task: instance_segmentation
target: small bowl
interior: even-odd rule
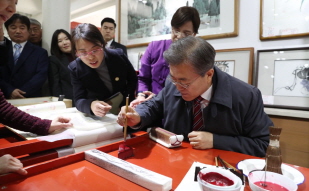
[[[199,183],[201,190],[206,191],[238,191],[241,189],[242,183],[241,179],[234,174],[228,170],[220,168],[221,167],[208,167],[203,169],[202,169],[197,176],[197,179]],[[214,172],[219,174],[233,181],[233,184],[229,186],[217,186],[202,180],[201,176],[211,172]]]
[[[296,191],[298,187],[296,183],[291,179],[287,177],[277,173],[266,171],[267,172],[263,171],[253,171],[249,173],[248,177],[249,185],[252,191],[267,191],[266,187],[265,189],[261,187],[260,187],[255,184],[254,183],[265,180],[265,175],[266,175],[266,185],[273,183],[283,187],[290,191]]]

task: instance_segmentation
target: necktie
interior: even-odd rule
[[[200,96],[195,99],[194,99],[193,116],[194,114],[193,123],[193,131],[198,131],[202,129],[204,125],[203,122],[203,118],[201,105],[204,104],[205,108],[207,106],[209,101],[208,101],[204,99]]]
[[[19,57],[21,53],[20,49],[23,47],[19,44],[15,44],[14,46],[15,50],[13,57],[14,57],[14,64],[16,64]]]

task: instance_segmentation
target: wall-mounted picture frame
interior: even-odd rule
[[[255,85],[260,89],[265,107],[305,110],[309,111],[309,47],[301,47],[299,48],[276,49],[264,50],[257,50],[257,61]]]
[[[252,85],[253,76],[254,54],[254,49],[253,47],[249,47],[247,48],[225,49],[216,50],[215,65],[217,65],[221,70],[226,72],[235,77],[247,83]]]
[[[212,39],[238,36],[239,8],[239,0],[175,0],[119,0],[119,20],[120,26],[118,29],[118,41],[129,48],[135,47],[146,46],[152,41],[167,39],[171,39],[171,18],[178,8],[184,6],[191,6],[196,7],[200,14],[201,22],[197,36],[200,36],[205,39]]]
[[[291,1],[281,0],[260,0],[260,40],[270,40],[284,38],[290,38],[308,36],[309,34],[309,27],[308,23],[309,13],[309,0],[295,0]]]
[[[214,65],[218,67],[220,70],[225,72],[232,76],[234,76],[235,72],[234,67],[235,69],[235,60],[215,60],[215,61]]]

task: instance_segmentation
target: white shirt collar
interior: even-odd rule
[[[207,92],[205,92],[200,96],[204,99],[210,101],[212,96],[212,88],[213,90],[212,85],[205,91]]]
[[[27,41],[20,43],[16,43],[12,41],[13,50],[13,54],[15,51],[15,47],[14,49],[15,44],[20,44],[22,46],[20,50],[20,52],[22,52],[24,47],[27,42]]]
[[[108,41],[105,47],[108,48],[110,47],[112,42],[113,42],[113,39],[109,40],[111,41]]]

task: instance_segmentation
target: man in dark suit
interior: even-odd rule
[[[127,50],[125,46],[121,44],[114,41],[115,31],[116,27],[116,23],[115,23],[114,19],[107,17],[101,21],[101,32],[103,36],[105,43],[106,41],[106,46],[104,47],[114,49],[118,48],[122,49],[125,55],[127,55]]]
[[[38,97],[42,96],[41,89],[43,84],[47,78],[48,63],[49,63],[47,51],[39,47],[34,45],[27,41],[29,36],[30,22],[28,17],[18,14],[14,14],[10,19],[5,22],[5,26],[8,32],[9,36],[11,40],[5,39],[5,46],[7,53],[6,55],[0,53],[0,60],[7,60],[6,63],[1,64],[0,86],[6,98],[10,98],[14,99],[19,98],[34,97]],[[8,59],[4,59],[5,56]]]

